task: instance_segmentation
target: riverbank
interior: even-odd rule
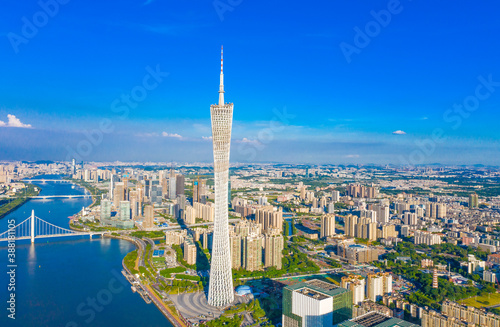
[[[76,185],[83,187],[89,194],[94,195],[99,195],[95,197],[92,197],[92,204],[88,207],[93,207],[97,205],[100,205],[101,197],[104,192],[105,194],[105,191],[93,186],[87,182],[86,182],[82,180],[75,179],[68,177],[63,177],[63,179],[67,180]]]
[[[147,284],[143,285],[140,280],[136,280],[142,288],[148,292],[149,297],[152,301],[173,326],[180,327],[187,327],[188,325],[179,317],[175,314],[169,306],[165,304],[151,287]],[[120,235],[107,235],[106,237],[123,240],[127,241],[134,244],[139,252],[137,259],[140,263],[142,256],[145,254],[140,250],[142,249],[137,240],[133,238],[127,237]],[[122,260],[122,266],[127,273],[134,278],[132,273],[125,263],[124,258]],[[132,282],[127,278],[132,287],[134,286]]]
[[[28,191],[26,191],[26,194],[29,193],[29,195],[22,197],[17,197],[15,198],[11,201],[0,206],[0,219],[4,218],[4,217],[29,201],[31,196],[38,196],[41,190],[42,189],[38,186],[37,185],[37,190],[35,190],[33,185],[31,184],[24,183],[28,189]]]

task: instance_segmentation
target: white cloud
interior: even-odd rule
[[[29,124],[23,124],[15,115],[9,114],[7,115],[8,119],[8,121],[6,124],[4,121],[0,121],[0,127],[8,127],[27,128],[31,128],[33,127]]]
[[[401,130],[398,130],[391,133],[394,135],[406,135],[406,132],[405,132]]]
[[[358,158],[361,156],[357,154],[350,154],[352,155],[347,155],[344,157],[349,158]]]
[[[182,136],[178,134],[174,133],[168,133],[164,131],[161,135],[164,137],[168,137],[182,139]]]
[[[246,143],[259,144],[261,143],[257,140],[253,140],[245,138],[241,139],[243,140],[239,140],[235,142],[242,143]]]
[[[157,133],[153,132],[151,133],[136,133],[135,136],[142,137],[157,137],[160,135]]]
[[[202,139],[208,141],[210,141],[214,138],[211,136],[202,136]]]

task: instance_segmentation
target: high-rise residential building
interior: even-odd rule
[[[405,211],[403,222],[405,225],[416,226],[418,222],[417,215],[416,213],[406,212]]]
[[[334,202],[330,202],[329,204],[328,202],[327,208],[327,212],[330,214],[334,214],[335,212],[335,204]]]
[[[233,232],[231,233],[230,234],[230,248],[232,267],[234,269],[239,269],[242,265],[241,266],[242,246],[242,239],[240,235]]]
[[[196,246],[193,241],[192,237],[186,237],[184,241],[184,254],[184,260],[188,263],[186,264],[192,265],[196,264],[197,254],[197,250]]]
[[[213,142],[214,164],[215,202],[215,212],[213,244],[208,295],[208,304],[215,306],[224,306],[233,302],[234,298],[233,283],[231,267],[231,257],[229,239],[228,216],[228,197],[229,161],[233,107],[233,103],[224,103],[224,83],[222,49],[221,52],[221,65],[219,95],[219,103],[211,106],[212,138]]]
[[[484,281],[496,284],[497,282],[497,273],[493,272],[490,270],[484,270],[483,273],[483,279]]]
[[[119,205],[120,215],[120,220],[130,220],[131,218],[130,206],[130,202],[128,201],[120,201],[120,207]]]
[[[414,232],[414,244],[425,244],[430,246],[431,245],[441,244],[442,242],[441,236],[438,234],[434,234],[430,232],[426,231],[421,231],[419,230]]]
[[[352,293],[352,304],[357,305],[365,300],[365,277],[358,275],[349,275],[341,278],[341,284],[342,288],[349,289]]]
[[[196,218],[200,218],[204,220],[204,221],[208,221],[210,222],[214,221],[215,211],[215,207],[211,204],[213,203],[204,204],[197,202],[193,202],[193,206],[195,210],[195,214]]]
[[[262,267],[262,259],[263,239],[264,239],[262,234],[251,234],[243,238],[243,242],[242,261],[242,265],[245,270],[252,271],[260,270]]]
[[[187,231],[188,230],[185,229],[181,230],[174,230],[166,231],[165,234],[165,241],[166,245],[170,245],[174,244],[179,245],[183,244],[188,235],[187,236]]]
[[[301,200],[305,200],[306,198],[306,186],[301,186],[300,189],[300,198]]]
[[[101,219],[110,219],[111,215],[111,201],[106,199],[101,201],[101,213],[100,215]]]
[[[381,299],[383,295],[392,293],[392,275],[389,273],[378,273],[374,274],[368,274],[367,279],[367,298],[372,301],[375,302],[380,299]]]
[[[73,157],[72,161],[72,165],[71,172],[72,170],[72,175],[75,175],[76,173],[76,161]]]
[[[143,227],[148,229],[154,227],[154,207],[151,205],[146,205],[144,209],[144,222]]]
[[[374,204],[372,207],[375,212],[376,212],[377,222],[384,224],[389,222],[390,214],[389,206],[388,206],[381,204]]]
[[[482,309],[475,308],[471,306],[462,305],[451,301],[446,300],[442,302],[441,312],[442,316],[433,311],[424,311],[422,318],[422,326],[424,327],[461,326],[470,326],[493,327],[500,326],[500,315],[493,314],[481,308]],[[463,322],[463,325],[453,324],[453,323]]]
[[[361,185],[348,185],[347,188],[347,195],[357,198],[374,198],[378,195],[378,190],[374,187],[369,187]]]
[[[335,202],[339,202],[340,200],[340,192],[335,190],[332,193],[332,201]]]
[[[358,217],[353,215],[349,215],[344,218],[344,232],[345,236],[349,236],[356,237],[356,226],[358,223]]]
[[[262,231],[265,232],[271,229],[277,229],[281,231],[283,228],[283,221],[282,210],[281,206],[276,212],[272,207],[266,207],[264,208],[260,208],[256,210],[255,217],[255,221],[262,226]]]
[[[473,193],[469,195],[469,208],[478,208],[479,203],[478,196],[476,193]]]
[[[283,288],[283,314],[282,319],[283,327],[303,327],[332,326],[348,319],[352,318],[352,292],[344,288],[342,288],[330,283],[315,279],[309,281],[287,286]]]
[[[274,232],[270,231],[265,235],[264,261],[264,267],[268,267],[275,266],[279,271],[282,267],[282,253],[284,246],[284,242],[283,237],[280,230],[275,230]]]
[[[447,208],[446,204],[440,203],[432,203],[430,204],[429,205],[429,216],[432,218],[445,218],[447,214]]]
[[[321,217],[321,223],[320,238],[324,238],[336,235],[335,234],[335,215],[333,214],[326,214]]]
[[[195,224],[196,222],[196,210],[191,206],[186,206],[184,212],[184,222],[187,224]]]
[[[396,230],[395,225],[391,225],[387,224],[381,226],[381,230],[380,238],[385,238],[383,239],[391,238],[389,237],[395,238],[398,236],[398,232]]]
[[[234,232],[244,237],[245,237],[251,234],[261,234],[262,230],[262,229],[261,225],[256,223],[253,221],[245,219],[241,219],[234,227]]]

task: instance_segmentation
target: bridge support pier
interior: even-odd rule
[[[32,212],[30,222],[30,226],[31,228],[30,233],[31,239],[31,243],[34,243],[35,239],[35,219],[34,210],[32,210]]]

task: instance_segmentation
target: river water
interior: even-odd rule
[[[9,278],[7,265],[8,253],[5,241],[0,244],[0,326],[50,326],[65,327],[88,326],[172,326],[154,304],[146,304],[138,294],[131,291],[130,285],[121,273],[123,256],[136,248],[133,244],[121,240],[96,238],[92,240],[87,237],[79,237],[37,239],[32,246],[29,241],[16,241],[15,302],[15,320],[9,318],[7,308],[10,294],[8,290]],[[28,218],[34,209],[36,216],[48,222],[69,229],[69,217],[91,203],[90,199],[77,198],[73,199],[30,200],[16,210],[0,220],[0,233],[8,229],[8,221],[14,219],[17,224]],[[34,183],[42,188],[40,195],[57,195],[84,194],[86,189],[67,183]],[[48,175],[42,177],[56,179],[61,177]]]

